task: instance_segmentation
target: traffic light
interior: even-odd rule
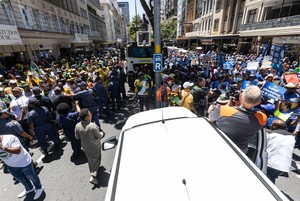
[[[150,37],[150,32],[148,31],[138,31],[137,34],[137,46],[140,47],[147,46],[151,46]]]

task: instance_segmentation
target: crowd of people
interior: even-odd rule
[[[97,174],[101,161],[101,140],[105,134],[101,127],[99,118],[110,115],[114,112],[120,112],[122,102],[126,99],[124,63],[119,60],[119,53],[113,48],[96,57],[92,55],[84,56],[80,55],[76,58],[63,59],[58,62],[42,59],[35,65],[34,61],[27,65],[18,64],[11,68],[1,66],[0,85],[0,151],[1,167],[23,185],[25,190],[17,196],[21,198],[34,191],[35,192],[34,201],[40,197],[44,189],[35,171],[36,164],[31,157],[31,147],[38,146],[42,154],[48,157],[50,149],[54,151],[62,148],[61,133],[63,133],[70,142],[73,153],[70,158],[72,162],[82,159],[84,153],[87,158],[91,177],[89,182],[98,185]]]
[[[7,166],[10,173],[25,186],[25,191],[18,196],[22,197],[35,190],[37,198],[41,195],[43,188],[37,176],[33,173],[26,179],[19,178],[29,168],[31,172],[33,167],[29,147],[37,142],[41,151],[46,157],[49,153],[49,140],[53,141],[55,149],[61,149],[61,141],[59,137],[60,129],[70,141],[73,152],[70,160],[77,160],[83,155],[82,148],[88,160],[91,177],[89,181],[97,185],[97,172],[101,159],[100,140],[105,134],[100,125],[99,118],[121,110],[122,104],[127,98],[125,87],[126,79],[126,62],[121,60],[119,52],[112,49],[101,55],[80,55],[74,58],[64,58],[58,62],[42,59],[36,64],[32,62],[28,65],[18,64],[11,68],[1,67],[0,86],[0,150],[7,154],[0,154],[0,158]],[[197,51],[181,52],[170,49],[164,60],[164,69],[161,75],[161,86],[157,86],[158,90],[155,92],[154,80],[146,66],[138,70],[134,84],[134,93],[138,100],[140,111],[152,109],[156,100],[161,107],[180,106],[185,107],[200,117],[207,117],[219,127],[243,152],[247,153],[248,144],[257,131],[264,127],[268,129],[269,137],[269,151],[268,176],[274,183],[279,174],[289,171],[293,150],[300,128],[300,91],[297,83],[288,81],[284,75],[298,74],[299,62],[295,56],[285,57],[281,69],[276,69],[269,66],[260,66],[257,70],[247,69],[247,63],[257,61],[261,64],[263,58],[259,55],[254,54],[244,55],[235,53],[225,55],[226,61],[232,64],[232,68],[226,68],[217,61],[215,52],[202,53]],[[285,93],[274,99],[262,94],[262,90],[269,82],[286,89]],[[21,159],[17,157],[21,152],[27,163],[10,163]],[[284,158],[280,161],[274,159],[279,155]],[[244,86],[244,82],[249,82],[251,86]],[[13,173],[15,167],[20,175]],[[28,184],[30,179],[34,186]],[[284,149],[284,154],[278,152]]]
[[[155,97],[161,107],[176,106],[182,106],[187,108],[198,116],[207,117],[219,127],[243,152],[247,153],[248,148],[248,144],[257,132],[265,126],[269,137],[268,146],[269,158],[267,175],[274,184],[276,178],[283,172],[289,172],[294,147],[298,147],[300,142],[297,135],[300,129],[299,118],[300,120],[300,107],[299,103],[300,99],[300,91],[298,75],[299,71],[299,56],[292,54],[283,58],[282,64],[281,68],[275,67],[269,62],[267,66],[263,62],[264,58],[262,55],[250,54],[246,55],[235,53],[226,55],[224,63],[231,63],[231,68],[222,66],[216,57],[217,53],[211,52],[204,54],[197,51],[182,52],[170,49],[168,53],[168,57],[165,57],[164,69],[160,76],[162,80]],[[138,78],[135,83],[137,95],[140,101],[140,110],[149,109],[149,98],[151,101],[151,81],[146,73],[142,71],[138,73]],[[271,83],[282,88],[285,92],[276,96],[269,96],[263,93],[265,87],[269,86]],[[249,68],[246,67],[251,63],[257,63],[257,69]]]

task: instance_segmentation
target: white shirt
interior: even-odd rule
[[[2,144],[5,147],[21,147],[21,151],[19,154],[15,154],[9,153],[1,149],[0,150],[0,157],[5,164],[11,167],[24,167],[29,165],[32,161],[32,159],[30,155],[21,144],[19,140],[16,136],[12,135],[3,135]]]
[[[26,96],[22,95],[22,96],[13,99],[10,104],[10,111],[15,115],[17,120],[20,120],[22,113],[22,108],[24,107],[28,107],[28,104],[29,100]],[[27,118],[28,112],[27,110],[27,113],[24,118],[25,119]]]
[[[285,135],[276,133],[275,129],[272,133],[268,133],[267,137],[268,139],[267,147],[268,159],[268,167],[270,167],[277,170],[285,172],[289,172],[291,167],[292,158],[295,142],[295,137],[292,135]]]

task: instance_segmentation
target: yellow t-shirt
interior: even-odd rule
[[[191,110],[191,106],[190,106],[193,102],[193,98],[192,94],[189,94],[185,99],[182,106],[187,108],[187,109]],[[187,93],[191,93],[188,91],[182,90],[181,93],[181,97],[185,97],[183,96]]]

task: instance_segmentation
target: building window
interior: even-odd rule
[[[13,13],[11,5],[7,3],[2,3],[2,9],[5,15],[6,19],[3,21],[6,21],[0,24],[2,24],[6,23],[7,21],[9,25],[16,25],[15,19]],[[2,12],[1,10],[0,12]]]
[[[44,30],[43,25],[41,21],[40,14],[39,15],[39,10],[38,9],[34,9],[32,10],[35,22],[37,26],[38,30]]]
[[[250,10],[249,13],[247,23],[252,23],[256,22],[256,10],[258,9],[252,9],[254,10]]]
[[[30,14],[30,10],[27,8],[21,5],[19,5],[20,11],[22,17],[26,28],[30,28],[31,29],[33,24],[32,21]]]
[[[51,23],[49,17],[48,13],[46,12],[44,12],[44,15],[45,27],[47,31],[52,31]]]
[[[221,10],[222,2],[221,0],[217,0],[216,5],[216,12],[219,12]]]
[[[217,20],[214,20],[214,25],[213,29],[214,31],[218,31],[219,25],[219,19],[215,19]]]

